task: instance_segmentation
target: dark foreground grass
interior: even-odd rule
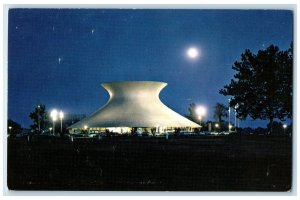
[[[123,137],[105,138],[101,140],[91,139],[77,139],[73,142],[62,139],[33,139],[29,142],[25,139],[8,139],[8,187],[12,190],[86,190],[109,191],[231,191],[287,191],[291,189],[291,168],[292,164],[291,137],[278,137],[262,136],[248,137],[230,136],[228,137],[209,137],[175,138],[167,140],[163,138],[147,138]]]

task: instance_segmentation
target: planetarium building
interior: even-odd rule
[[[163,82],[141,81],[136,82],[121,82],[103,83],[102,86],[106,89],[110,96],[108,102],[98,110],[89,116],[69,127],[69,132],[76,132],[86,128],[90,132],[99,133],[108,130],[112,132],[125,133],[131,133],[132,128],[143,129],[143,131],[149,132],[155,130],[155,132],[162,132],[173,131],[177,128],[188,130],[200,127],[200,126],[175,112],[162,103],[159,98],[159,94],[163,88],[168,84]]]

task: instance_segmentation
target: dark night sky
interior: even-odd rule
[[[160,93],[161,100],[172,109],[183,115],[187,114],[188,105],[193,102],[207,106],[208,113],[206,119],[213,120],[213,107],[215,103],[220,102],[227,105],[227,98],[217,93],[223,86],[229,82],[234,73],[231,66],[247,48],[256,53],[259,49],[263,49],[273,43],[283,50],[288,48],[293,37],[293,15],[292,11],[268,10],[166,10],[80,9],[11,9],[9,12],[8,53],[8,117],[26,127],[30,125],[31,121],[28,116],[35,106],[40,103],[46,104],[47,110],[54,108],[61,109],[67,113],[90,114],[103,105],[108,99],[108,95],[105,90],[101,88],[100,83],[116,81],[160,81],[167,82],[168,86]],[[200,51],[201,56],[196,60],[192,60],[186,56],[185,51],[191,46],[197,47]],[[247,120],[241,123],[242,126],[265,126],[266,122]]]

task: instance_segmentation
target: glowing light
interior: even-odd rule
[[[64,113],[61,111],[60,110],[59,117],[61,119],[65,118],[64,117]]]
[[[56,121],[58,113],[56,109],[53,109],[50,114],[51,117],[53,121]]]
[[[219,124],[215,124],[215,127],[218,128],[219,126]]]
[[[206,115],[206,108],[202,106],[198,106],[196,109],[196,111],[197,115],[202,117],[202,116]]]
[[[286,123],[285,125],[284,123],[283,128],[286,129],[287,127]]]
[[[87,125],[84,125],[84,126],[85,131],[88,127]]]
[[[199,53],[198,49],[194,47],[192,47],[188,49],[187,52],[187,56],[192,59],[196,59],[198,57]]]

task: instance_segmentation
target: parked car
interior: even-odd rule
[[[217,132],[212,132],[209,134],[214,135],[219,135],[219,133]]]
[[[221,135],[229,135],[229,132],[228,131],[224,131],[219,134]]]
[[[155,132],[154,135],[156,137],[163,137],[162,133],[158,132]]]
[[[76,137],[86,137],[86,134],[84,133],[72,133],[71,136]]]
[[[93,138],[98,136],[99,135],[95,133],[91,133],[87,135],[89,136],[87,137]]]

